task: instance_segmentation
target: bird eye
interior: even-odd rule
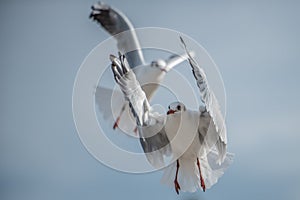
[[[177,107],[177,110],[181,110],[181,106],[179,104]]]

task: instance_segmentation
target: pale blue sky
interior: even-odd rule
[[[77,70],[85,57],[97,44],[107,38],[107,34],[88,18],[90,7],[95,1],[1,1],[0,6],[0,74],[1,110],[0,121],[0,199],[168,199],[285,199],[296,200],[300,198],[300,164],[298,147],[300,142],[299,127],[300,95],[298,87],[300,83],[299,75],[300,29],[300,3],[296,1],[226,1],[219,3],[215,1],[193,1],[189,2],[177,1],[107,1],[127,14],[137,27],[155,26],[173,29],[187,34],[204,46],[217,64],[224,80],[227,94],[227,122],[229,142],[229,150],[236,154],[234,163],[216,185],[205,193],[183,194],[177,196],[174,190],[159,184],[161,172],[135,175],[118,172],[102,165],[87,152],[77,136],[72,115],[72,90]]]

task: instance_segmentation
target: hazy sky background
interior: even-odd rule
[[[136,175],[118,172],[102,165],[89,154],[81,143],[75,129],[72,114],[72,90],[77,70],[85,57],[97,44],[107,38],[107,34],[88,18],[93,1],[78,1],[1,1],[0,6],[0,92],[1,96],[0,101],[0,199],[46,199],[202,199],[285,199],[296,200],[300,199],[300,162],[298,150],[300,140],[299,129],[300,93],[298,87],[300,83],[299,53],[300,49],[300,3],[296,1],[209,1],[192,1],[188,3],[184,1],[105,1],[125,12],[138,28],[151,26],[170,28],[187,34],[204,46],[217,64],[224,80],[227,94],[227,123],[230,151],[236,154],[234,163],[214,187],[204,193],[200,191],[193,194],[181,193],[178,197],[173,189],[160,184],[161,172]]]

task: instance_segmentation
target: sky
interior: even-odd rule
[[[138,174],[123,173],[105,166],[96,160],[85,148],[79,138],[74,124],[72,110],[72,92],[76,74],[83,60],[93,48],[110,36],[88,18],[93,1],[36,1],[0,1],[0,8],[0,95],[0,199],[7,199],[141,199],[247,199],[283,199],[296,200],[300,198],[300,162],[298,152],[300,137],[298,128],[300,107],[299,78],[300,26],[300,3],[296,1],[189,1],[127,1],[107,0],[106,2],[123,11],[133,22],[136,27],[160,27],[172,29],[185,33],[194,39],[205,48],[218,66],[226,89],[227,105],[226,121],[229,143],[228,150],[235,153],[235,160],[217,184],[204,193],[200,191],[192,194],[184,193],[177,195],[173,189],[160,184],[161,172]]]

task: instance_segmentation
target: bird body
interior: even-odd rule
[[[208,112],[202,109],[198,111],[186,109],[184,104],[179,102],[175,102],[170,105],[165,126],[165,130],[166,134],[170,140],[178,135],[181,138],[174,143],[170,142],[173,158],[178,158],[178,163],[179,163],[177,180],[180,185],[180,190],[184,191],[195,192],[198,188],[202,188],[204,191],[216,183],[219,177],[222,176],[224,171],[232,161],[232,155],[227,153],[226,161],[222,164],[218,170],[212,169],[208,161],[209,160],[213,163],[217,163],[217,159],[219,156],[216,150],[211,150],[212,146],[208,146],[212,143],[207,141],[212,138],[206,136],[211,122],[213,124]],[[173,182],[174,174],[176,174],[177,163],[174,163],[164,169],[164,174],[162,179],[162,183],[172,186],[175,184]],[[187,144],[189,139],[191,142],[187,149],[183,143]],[[209,155],[208,152],[212,152]],[[212,153],[215,156],[211,156]]]
[[[173,158],[178,158],[177,161],[172,164],[165,169],[164,170],[164,174],[162,179],[162,183],[166,184],[172,187],[174,184],[174,174],[177,174],[176,179],[179,188],[175,188],[176,192],[179,193],[179,189],[182,191],[187,191],[194,192],[197,188],[201,188],[200,173],[197,167],[197,158],[201,160],[200,154],[200,150],[201,146],[200,139],[197,131],[198,129],[199,117],[198,112],[187,110],[181,112],[167,115],[169,116],[165,125],[166,131],[168,138],[173,138],[177,136],[182,136],[178,142],[171,143]],[[181,143],[187,143],[191,141],[191,144],[187,147]],[[184,140],[191,140],[189,141],[182,141]]]
[[[180,140],[175,140],[178,142],[174,143],[171,143],[171,146],[174,157],[190,157],[194,155],[196,157],[198,154],[199,149],[200,151],[200,141],[197,132],[199,121],[199,117],[198,113],[193,111],[187,110],[181,112],[168,115],[167,120],[165,126],[166,133],[168,137],[169,138],[173,138],[176,136],[180,136]],[[192,143],[191,144],[187,149],[182,145],[180,145],[186,141],[182,141],[185,140],[190,140],[186,142]]]
[[[91,17],[102,25],[102,27],[115,37],[119,51],[122,53],[119,57],[111,56],[112,68],[115,80],[123,93],[125,100],[123,104],[105,106],[105,108],[113,108],[122,105],[113,128],[119,127],[122,116],[125,121],[130,119],[133,126],[137,126],[141,145],[149,162],[156,168],[161,168],[166,166],[166,157],[171,156],[173,162],[165,168],[162,182],[174,187],[178,194],[180,190],[193,192],[200,188],[204,191],[217,182],[219,178],[232,161],[232,154],[227,153],[227,139],[225,123],[220,111],[218,103],[216,98],[210,89],[206,76],[203,70],[192,57],[191,52],[187,51],[186,45],[181,37],[181,41],[185,48],[185,52],[184,56],[171,57],[166,61],[157,60],[148,65],[145,64],[143,56],[138,39],[131,23],[122,13],[103,4],[96,4],[92,9]],[[167,115],[161,115],[154,112],[151,108],[149,101],[157,89],[159,84],[164,78],[165,74],[175,66],[186,59],[188,59],[201,96],[201,100],[204,106],[200,106],[199,111],[192,111],[187,109],[183,103],[177,102],[170,104]],[[128,61],[127,63],[123,54],[125,54]],[[125,31],[127,34],[119,34]],[[130,125],[126,121],[125,126]],[[102,100],[98,105],[102,105]]]
[[[221,136],[226,136],[226,132],[215,124],[216,122],[207,108],[207,102],[204,101],[205,106],[200,106],[198,111],[188,110],[183,103],[177,102],[170,104],[169,109],[166,115],[154,113],[152,110],[145,93],[140,85],[133,72],[123,60],[126,58],[120,54],[119,60],[116,56],[112,58],[112,67],[115,79],[129,104],[133,115],[135,117],[139,132],[141,145],[149,162],[156,168],[160,168],[166,166],[166,157],[172,156],[172,163],[165,168],[162,182],[171,186],[175,186],[175,191],[179,194],[179,190],[193,192],[200,188],[204,191],[217,182],[232,161],[232,155],[226,152],[226,143]],[[198,85],[200,89],[205,90],[204,95],[213,96],[211,92],[206,88],[208,85],[204,74],[196,64],[189,60],[195,76]],[[216,109],[213,105],[209,105],[211,109]],[[121,62],[116,61],[121,60]]]

